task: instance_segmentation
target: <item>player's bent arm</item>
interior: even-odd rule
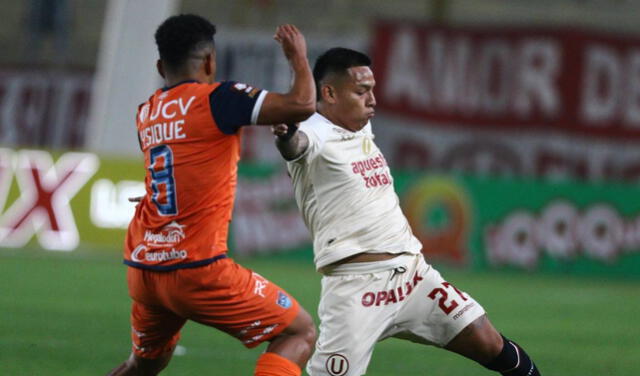
[[[316,90],[311,71],[306,57],[298,57],[290,60],[294,76],[293,84],[289,92],[284,94],[271,92],[267,93],[260,109],[257,121],[257,124],[262,124],[297,123],[305,120],[315,112]]]
[[[281,46],[284,54],[288,61],[293,73],[293,85],[287,94],[268,93],[263,102],[257,118],[257,124],[277,124],[284,123],[293,124],[305,120],[315,112],[316,92],[315,84],[307,56],[306,40],[300,31],[293,25],[282,25],[277,28],[274,38]]]
[[[309,146],[309,141],[308,137],[303,131],[298,131],[288,138],[280,136],[276,137],[276,146],[284,159],[288,161],[294,160],[301,156],[306,151]]]

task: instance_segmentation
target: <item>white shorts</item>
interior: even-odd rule
[[[425,262],[421,255],[403,255],[381,262],[343,264],[322,278],[322,292],[318,310],[320,321],[320,332],[315,351],[307,366],[307,372],[312,376],[359,376],[365,374],[376,342],[391,337],[404,339],[428,345],[445,346],[466,326],[486,312],[473,298],[446,282],[436,270]]]

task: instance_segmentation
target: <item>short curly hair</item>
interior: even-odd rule
[[[155,40],[157,45],[160,58],[168,69],[175,71],[180,70],[191,54],[206,46],[214,45],[214,36],[216,32],[216,27],[206,19],[200,16],[191,14],[182,14],[168,17],[157,29],[155,35]]]

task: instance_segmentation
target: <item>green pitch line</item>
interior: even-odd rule
[[[126,289],[125,270],[118,251],[65,253],[0,249],[0,375],[78,376],[103,374],[127,357],[129,350],[129,300]],[[470,273],[440,268],[444,277],[473,296],[484,305],[495,325],[507,335],[521,343],[534,358],[544,374],[570,376],[594,375],[625,376],[639,374],[640,328],[636,318],[640,312],[640,282],[508,273]],[[163,375],[251,375],[255,360],[263,349],[247,350],[233,338],[197,324],[188,324],[184,329],[179,352]],[[408,376],[495,375],[476,366],[471,362],[441,350],[395,340],[388,340],[378,344],[367,376]],[[320,278],[308,261],[289,261],[262,258],[240,262],[286,288],[315,316]]]

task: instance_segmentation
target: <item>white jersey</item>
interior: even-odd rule
[[[293,182],[296,200],[313,238],[314,258],[316,268],[321,271],[323,267],[342,259],[362,252],[377,253],[419,253],[422,245],[413,235],[409,224],[401,210],[388,165],[383,155],[373,141],[374,137],[370,122],[360,131],[352,132],[334,124],[320,114],[316,113],[300,125],[300,131],[308,136],[309,146],[302,156],[287,163]]]

